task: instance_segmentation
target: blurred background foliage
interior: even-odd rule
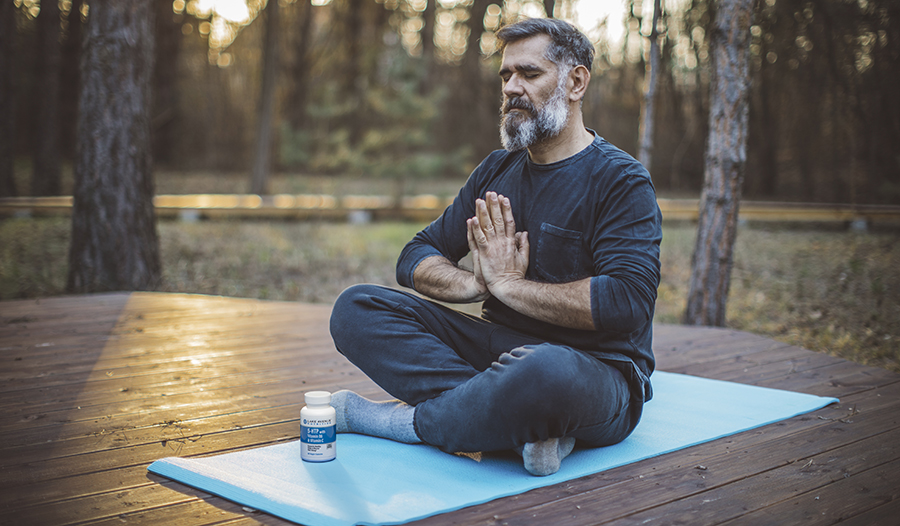
[[[261,115],[268,10],[277,5],[272,160],[272,193],[454,195],[462,180],[487,153],[499,146],[496,121],[500,96],[495,30],[522,16],[554,16],[578,23],[595,42],[597,52],[590,90],[583,107],[586,123],[616,145],[636,155],[650,31],[650,0],[613,0],[607,18],[583,16],[605,0],[272,0],[154,0],[156,12],[152,116],[156,193],[239,193],[248,191]],[[900,3],[895,0],[758,0],[752,29],[750,131],[743,195],[746,199],[871,204],[900,203]],[[784,229],[743,225],[736,246],[728,314],[729,326],[851,359],[899,370],[900,309],[896,233]],[[154,290],[329,303],[345,286],[363,281],[394,285],[394,263],[401,246],[423,225],[412,223],[335,224],[318,222],[248,221],[158,222],[164,272]],[[43,11],[40,0],[0,0],[0,102],[14,101],[15,116],[0,126],[0,195],[71,194],[81,36],[90,0],[63,0]],[[697,197],[702,186],[708,114],[710,21],[715,3],[704,0],[666,0],[659,27],[663,35],[651,174],[663,197]],[[62,217],[0,220],[0,300],[64,293],[71,225]],[[685,302],[696,226],[667,222],[663,245],[663,266],[656,321],[679,322]],[[57,185],[38,182],[37,165],[52,166],[40,146],[58,132]],[[59,60],[46,59],[56,41]],[[7,160],[14,177],[6,179]]]
[[[579,23],[597,45],[591,89],[584,106],[587,125],[631,154],[636,154],[652,1],[613,0],[620,8],[600,21],[578,16],[592,0],[278,0],[278,52],[272,151],[274,173],[395,179],[400,193],[408,180],[464,177],[486,153],[497,147],[497,108],[500,96],[494,31],[521,16],[543,16],[546,12]],[[752,96],[744,198],[819,202],[896,203],[900,200],[900,53],[900,4],[895,0],[759,0],[752,29]],[[253,160],[264,59],[266,0],[157,0],[156,42],[152,131],[155,164],[160,171],[248,173]],[[661,194],[697,196],[702,185],[708,102],[708,32],[714,3],[704,0],[664,1],[661,82],[656,92],[657,114],[651,172]],[[59,91],[58,131],[32,117],[47,100],[39,35],[41,0],[2,0],[13,3],[15,23],[11,64],[16,113],[12,140],[18,160],[15,178],[18,195],[34,193],[28,162],[47,133],[59,133],[63,173],[74,154],[80,33],[90,8],[87,0],[59,0],[60,36]]]

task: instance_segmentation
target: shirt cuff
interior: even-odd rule
[[[399,285],[414,289],[414,273],[419,264],[425,259],[432,256],[440,256],[442,255],[436,248],[426,245],[422,245],[413,248],[401,255],[397,268],[396,277]]]

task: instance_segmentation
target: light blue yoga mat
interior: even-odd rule
[[[521,459],[513,454],[474,456],[451,455],[425,445],[409,445],[360,435],[340,434],[337,443],[337,460],[324,463],[301,462],[298,441],[204,458],[166,458],[150,464],[150,471],[247,506],[308,526],[341,526],[359,524],[397,524],[453,510],[576,478],[744,431],[822,408],[836,399],[661,372],[653,374],[654,398],[646,404],[643,419],[633,434],[621,443],[607,448],[577,449],[563,461],[561,471],[546,477],[533,477],[524,470]]]

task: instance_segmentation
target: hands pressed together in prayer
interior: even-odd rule
[[[492,294],[499,298],[504,296],[504,292],[524,278],[529,262],[529,244],[527,232],[517,232],[509,199],[494,192],[487,192],[484,199],[477,199],[475,205],[476,215],[467,220],[467,235],[468,243],[473,259],[473,269],[476,286],[481,296]]]
[[[416,269],[414,279],[416,290],[436,300],[458,303],[482,302],[492,296],[513,310],[539,320],[566,327],[582,329],[593,329],[590,295],[590,277],[567,283],[548,283],[524,279],[529,265],[529,240],[527,232],[517,232],[509,199],[494,192],[487,192],[484,199],[475,199],[475,216],[467,220],[467,242],[473,257],[473,268],[471,272],[463,269],[441,256],[432,256],[422,261]]]

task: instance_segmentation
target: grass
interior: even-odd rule
[[[161,249],[164,266],[163,282],[159,290],[174,292],[186,292],[294,301],[331,303],[344,288],[361,281],[395,286],[394,265],[400,249],[415,233],[418,225],[399,223],[380,223],[362,226],[328,223],[243,222],[226,221],[215,223],[206,222],[187,224],[165,222],[160,225]]]
[[[738,234],[727,317],[729,326],[854,361],[900,371],[900,236],[896,233],[864,233],[763,228],[743,226]],[[157,290],[307,302],[330,303],[346,287],[359,281],[395,286],[394,266],[401,247],[424,225],[392,222],[357,225],[318,222],[218,221],[191,223],[160,221],[159,226],[164,273]],[[0,299],[43,297],[64,294],[70,221],[60,218],[0,220]],[[693,225],[667,225],[664,230],[662,282],[659,288],[656,322],[679,323],[685,303],[695,229]]]
[[[816,231],[742,227],[737,237],[727,313],[727,323],[729,327],[771,337],[777,340],[862,363],[884,367],[900,372],[900,266],[900,236],[896,233],[859,233],[843,231]],[[663,246],[663,273],[659,292],[657,321],[678,323],[686,301],[691,255],[695,233],[693,227],[666,228]]]

